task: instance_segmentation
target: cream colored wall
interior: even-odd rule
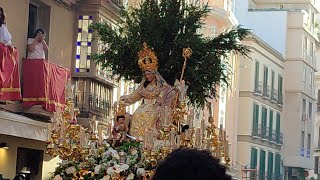
[[[75,16],[74,12],[69,11],[60,5],[55,2],[51,0],[41,0],[46,4],[51,7],[50,21],[49,44],[49,55],[48,59],[53,62],[64,67],[69,68],[71,67],[71,61],[74,60],[72,53],[72,47],[75,43],[73,37],[75,31],[74,24],[75,20]],[[0,0],[0,6],[3,7],[7,17],[8,28],[12,36],[13,40],[13,45],[17,47],[19,51],[20,60],[25,57],[26,53],[27,36],[28,26],[29,0]]]
[[[249,165],[248,167],[250,167],[250,161],[251,148],[249,144],[250,143],[244,142],[238,142],[237,145],[237,164],[238,162],[241,166],[245,166]]]
[[[3,8],[6,15],[6,19],[8,27],[8,29],[12,36],[12,41],[13,45],[17,47],[19,51],[19,55],[20,59],[25,56],[26,52],[26,46],[28,27],[28,18],[29,0],[1,0],[0,3],[0,7],[2,7]]]
[[[18,147],[28,148],[32,149],[41,150],[44,152],[44,159],[42,167],[43,168],[39,170],[39,175],[35,178],[32,180],[45,180],[49,179],[49,172],[53,172],[55,168],[57,160],[57,158],[53,159],[52,159],[47,155],[45,154],[46,148],[46,143],[44,142],[33,140],[22,138],[13,137],[13,136],[0,135],[0,142],[4,142],[8,144],[9,148],[8,150],[4,149],[0,149],[0,174],[3,174],[3,177],[6,178],[12,179],[14,178],[16,174],[16,170],[17,152]]]
[[[238,117],[239,121],[238,126],[238,135],[251,135],[252,129],[252,122],[253,106],[252,99],[250,98],[244,97],[240,97],[239,100],[239,113]]]
[[[271,70],[274,70],[275,74],[274,89],[278,90],[278,73],[284,78],[284,59],[276,55],[275,56],[276,52],[262,44],[263,43],[258,41],[249,39],[244,41],[244,44],[251,47],[251,52],[249,56],[251,59],[247,58],[239,57],[239,87],[240,95],[238,105],[238,119],[237,128],[238,136],[251,137],[253,124],[253,107],[254,103],[259,105],[259,124],[263,123],[262,122],[262,112],[261,107],[263,106],[268,109],[267,118],[267,127],[269,127],[269,121],[270,117],[269,111],[272,110],[273,112],[273,130],[277,129],[276,128],[276,113],[280,112],[281,120],[281,127],[280,132],[283,132],[284,129],[283,122],[284,121],[283,114],[280,107],[279,107],[268,100],[264,100],[261,96],[254,95],[255,83],[255,62],[259,61],[260,65],[259,68],[259,81],[263,82],[263,75],[264,77],[263,68],[265,64],[268,68],[268,84],[271,88]],[[251,157],[250,158],[251,148],[254,147],[258,150],[258,169],[259,167],[259,160],[260,150],[262,149],[266,151],[266,153],[271,152],[276,153],[280,151],[269,147],[247,142],[241,141],[237,141],[237,162],[244,166],[249,165]],[[266,158],[266,168],[268,162],[268,158]]]

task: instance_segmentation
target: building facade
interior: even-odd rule
[[[281,152],[283,159],[284,173],[285,179],[295,179],[304,178],[309,170],[313,170],[313,144],[314,132],[315,92],[314,77],[316,69],[316,65],[315,50],[318,43],[317,30],[315,23],[315,17],[319,12],[319,2],[299,0],[291,1],[287,0],[277,1],[258,0],[252,1],[250,0],[243,3],[237,3],[240,7],[237,12],[237,17],[241,23],[252,29],[258,36],[283,55],[285,59],[283,82],[284,80],[283,118],[283,131],[285,139]],[[273,33],[276,28],[277,33]]]
[[[251,52],[249,56],[251,59],[239,57],[239,78],[241,81],[239,84],[239,109],[238,118],[239,120],[237,129],[238,133],[237,144],[237,161],[242,167],[242,169],[252,169],[251,173],[246,174],[248,177],[255,176],[259,179],[282,179],[283,174],[281,161],[282,158],[280,153],[283,141],[283,94],[284,59],[281,54],[271,47],[258,37],[253,34],[253,37],[244,41],[245,44],[250,47]]]

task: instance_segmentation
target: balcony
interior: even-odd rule
[[[272,102],[277,103],[278,99],[278,91],[274,89],[272,89],[271,94],[271,100]]]
[[[46,110],[50,112],[56,111],[57,109],[62,108],[65,101],[65,88],[67,81],[70,77],[70,71],[67,69],[56,65],[48,61],[44,60],[35,60],[27,59],[23,61],[23,107],[30,107],[34,105],[40,105]]]
[[[75,106],[79,108],[80,112],[80,114],[79,118],[82,118],[87,119],[94,115],[99,119],[102,120],[106,120],[110,117],[112,108],[112,89],[107,85],[98,81],[95,81],[90,79],[84,78],[80,78],[82,79],[75,79],[76,89],[75,97],[74,98]]]
[[[283,143],[283,133],[279,132],[280,131],[272,130],[272,131],[267,127],[262,127],[262,125],[260,124],[255,126],[254,127],[252,132],[252,136],[260,138],[263,140],[267,140],[271,142],[273,142],[279,145],[282,145]]]
[[[263,94],[262,93],[262,82],[260,81],[256,81],[255,83],[254,94],[259,95]]]
[[[52,115],[52,112],[62,108],[65,103],[65,88],[68,78],[70,78],[70,71],[67,69],[54,64],[48,61],[43,59],[39,59],[35,60],[28,59],[23,61],[22,75],[23,79],[23,84],[20,92],[20,88],[19,71],[13,71],[14,74],[10,75],[9,82],[9,86],[7,89],[6,87],[1,89],[3,92],[5,89],[4,96],[0,96],[2,101],[0,105],[0,109],[10,112],[22,114],[29,117],[33,119],[41,119],[44,121],[48,121]],[[9,64],[6,64],[4,68],[10,70]],[[23,92],[22,97],[21,96],[21,91]],[[7,78],[3,76],[5,79]],[[18,70],[19,68],[15,69]]]
[[[266,99],[270,98],[270,86],[269,86],[266,84],[264,84],[263,87],[263,97]]]

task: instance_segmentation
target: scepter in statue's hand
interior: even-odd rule
[[[188,47],[189,48],[183,48],[183,52],[182,55],[184,58],[184,63],[182,69],[181,77],[180,78],[180,82],[182,81],[184,74],[185,68],[186,70],[186,65],[187,59],[191,57],[192,53],[192,49]]]
[[[185,83],[183,82],[182,82],[184,74],[186,68],[186,64],[189,57],[190,58],[192,54],[192,49],[188,47],[189,48],[183,48],[182,56],[184,57],[184,63],[182,68],[182,72],[180,77],[180,81],[177,83],[176,81],[175,85],[179,92],[176,97],[175,99],[173,108],[175,108],[176,107],[179,95],[180,94],[185,90],[183,89],[182,89],[181,85]],[[187,93],[182,93],[185,94]]]

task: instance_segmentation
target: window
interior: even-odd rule
[[[259,90],[259,67],[260,63],[257,61],[256,60],[255,67],[255,91]]]
[[[280,171],[281,167],[281,155],[280,154],[276,154],[275,157],[275,169],[274,167],[275,171],[275,174],[276,178],[274,179],[282,179]]]
[[[253,125],[252,134],[254,135],[258,135],[258,131],[259,115],[259,105],[254,103],[253,106]]]
[[[275,98],[276,94],[274,84],[275,86],[275,74],[274,70],[272,70],[271,79],[271,100],[275,100]]]
[[[28,26],[28,38],[33,37],[34,33],[35,32],[37,27],[38,27],[38,7],[32,4],[29,4],[29,9]]]
[[[79,17],[78,15],[77,40],[76,44],[75,71],[78,72],[89,72],[90,70],[91,48],[92,44],[92,34],[93,30],[88,28],[92,22],[93,16],[81,15]]]
[[[273,162],[274,157],[273,159],[273,154],[274,153],[270,152],[268,154],[268,168],[267,172],[268,174],[267,179],[269,180],[273,180],[273,175],[272,177],[273,173],[273,164],[274,160]]]
[[[264,107],[262,107],[262,123],[261,125],[262,135],[264,138],[267,134],[266,135],[267,131],[267,109]]]
[[[302,108],[303,114],[306,114],[306,99],[303,99],[303,104],[302,102],[303,110]]]
[[[274,111],[270,110],[269,117],[269,139],[271,140],[272,139],[273,129],[273,112]]]
[[[311,121],[312,117],[312,113],[313,109],[312,111],[313,107],[312,109],[312,104],[313,103],[309,102],[309,118]]]
[[[304,55],[305,60],[307,56],[308,43],[308,39],[306,36],[304,39],[304,53],[303,51]]]
[[[251,169],[255,169],[257,166],[257,152],[258,152],[256,148],[251,148],[251,156],[250,167]]]
[[[272,70],[271,83],[271,90],[273,91],[274,90],[274,86],[275,74],[274,70]]]
[[[267,90],[268,86],[267,88],[268,84],[268,67],[266,66],[264,66],[264,72],[263,87],[263,93],[265,94],[269,93],[267,92],[268,88]]]
[[[309,75],[309,86],[312,86],[312,82],[313,80],[312,76],[312,72],[310,72]]]
[[[303,82],[306,82],[306,68],[304,66],[303,73]]]
[[[311,148],[311,134],[308,134],[307,139],[307,150],[310,150]]]
[[[312,63],[313,61],[314,47],[314,43],[311,42],[310,45],[311,45],[310,48],[309,56],[310,56]]]
[[[280,133],[280,129],[281,124],[280,120],[281,122],[280,118],[281,119],[279,111],[276,116],[276,142],[279,143],[280,143],[281,138]]]
[[[260,161],[259,166],[260,164],[259,169],[259,180],[265,180],[265,172],[266,156],[266,151],[262,150],[260,150]]]
[[[283,99],[282,95],[283,91],[283,77],[280,75],[278,75],[278,103],[281,104],[282,104],[282,99]]]
[[[27,37],[29,38],[33,38],[35,33],[36,29],[41,28],[46,32],[46,39],[45,39],[48,45],[49,45],[50,35],[50,17],[51,7],[46,4],[40,1],[32,0],[30,0],[29,6],[28,23],[28,32]],[[46,57],[48,57],[48,52],[45,52]]]
[[[303,131],[301,131],[301,144],[300,145],[301,149],[304,149],[304,144],[305,132]]]

